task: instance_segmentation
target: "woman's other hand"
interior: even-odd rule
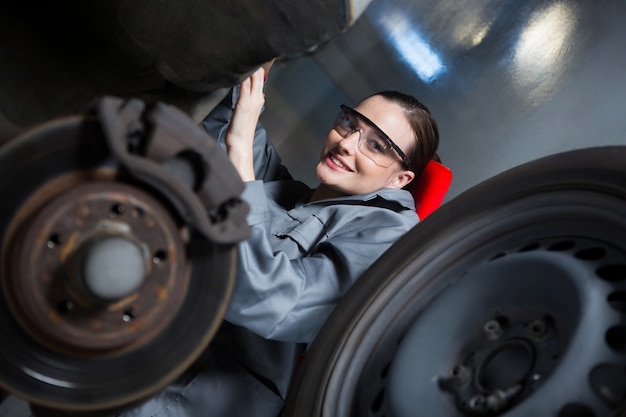
[[[250,77],[243,81],[240,87],[240,92],[227,133],[226,132],[225,142],[229,158],[237,170],[243,181],[250,181],[255,180],[253,161],[253,145],[256,128],[259,118],[265,102],[265,97],[263,91],[265,70],[259,67]]]

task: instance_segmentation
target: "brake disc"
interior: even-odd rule
[[[248,208],[238,196],[244,187],[223,152],[188,117],[164,104],[146,110],[141,102],[104,98],[85,116],[53,121],[19,137],[0,149],[0,235],[2,243],[0,278],[0,388],[30,402],[39,415],[92,413],[106,415],[145,400],[175,380],[205,349],[222,321],[233,288],[236,251],[234,244],[248,235],[245,217]]]
[[[285,415],[312,416],[376,416],[397,417],[516,416],[596,417],[622,414],[626,395],[626,246],[626,146],[579,150],[548,157],[515,168],[479,185],[447,203],[402,238],[372,266],[343,299],[311,347],[287,401]]]

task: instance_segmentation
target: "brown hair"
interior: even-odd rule
[[[415,135],[414,145],[409,150],[404,150],[411,162],[409,169],[415,173],[415,178],[419,177],[427,164],[432,159],[440,160],[436,152],[439,144],[439,132],[437,124],[427,107],[417,99],[410,95],[396,91],[381,91],[370,96],[380,96],[392,102],[397,104],[403,108],[410,126]]]

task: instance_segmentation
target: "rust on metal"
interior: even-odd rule
[[[21,324],[33,337],[52,349],[79,355],[101,354],[108,351],[117,352],[136,347],[150,340],[167,326],[182,304],[188,287],[189,268],[186,264],[184,234],[165,207],[155,198],[144,191],[129,184],[104,180],[76,185],[76,178],[66,178],[43,187],[24,206],[17,218],[19,223],[6,238],[8,249],[2,262],[5,269],[4,280],[9,306]],[[109,301],[99,299],[89,292],[82,279],[78,261],[81,250],[90,242],[106,236],[118,236],[136,244],[142,251],[146,274],[144,282],[138,290],[119,300]]]

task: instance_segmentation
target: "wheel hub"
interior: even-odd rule
[[[83,254],[78,261],[79,271],[86,288],[93,296],[108,301],[115,301],[131,295],[142,285],[145,280],[146,269],[145,260],[140,247],[128,239],[111,234],[90,242]]]
[[[95,102],[85,115],[52,121],[29,132],[0,148],[0,197],[0,235],[2,246],[0,269],[0,387],[29,402],[38,415],[113,415],[157,393],[176,379],[198,359],[219,328],[234,287],[235,244],[250,233],[244,218],[248,207],[239,197],[244,186],[224,153],[183,113],[161,103],[148,107],[139,101],[106,97]]]
[[[189,278],[185,264],[184,243],[179,230],[161,204],[148,194],[130,185],[112,182],[102,181],[79,185],[55,198],[31,215],[25,215],[8,240],[11,250],[4,259],[8,304],[24,328],[35,338],[48,347],[81,355],[123,350],[143,344],[166,327],[183,302]],[[40,193],[49,192],[44,188]]]
[[[485,324],[475,339],[461,363],[451,369],[447,378],[442,378],[439,382],[439,386],[442,391],[452,395],[455,399],[456,407],[463,413],[475,415],[487,415],[503,411],[524,399],[545,376],[549,375],[556,363],[553,359],[559,356],[560,350],[557,334],[553,325],[553,319],[549,317],[528,321],[516,321],[503,315],[499,315]]]
[[[540,390],[557,394],[558,388],[552,375],[557,372],[574,371],[566,364],[575,362],[581,380],[589,380],[589,388],[581,387],[581,395],[590,395],[590,388],[607,401],[618,402],[611,397],[622,398],[615,387],[615,369],[610,364],[615,356],[602,346],[595,346],[595,353],[584,349],[582,339],[605,340],[610,349],[618,352],[626,337],[623,326],[615,325],[620,319],[620,302],[610,302],[622,293],[615,284],[624,280],[622,263],[626,254],[604,243],[580,239],[548,239],[506,251],[462,274],[463,278],[441,293],[416,320],[399,345],[389,377],[390,405],[394,416],[412,415],[418,408],[431,407],[444,416],[444,402],[449,402],[461,415],[493,416],[506,414],[516,406],[527,400],[534,401],[534,393]],[[409,381],[423,381],[419,388],[410,387]],[[582,406],[571,402],[567,409],[575,408],[578,413]],[[451,305],[457,306],[454,314],[448,312]],[[594,322],[586,315],[593,310]],[[430,340],[431,344],[424,345],[423,340]],[[437,381],[434,386],[425,381]],[[427,356],[423,349],[430,349]]]

